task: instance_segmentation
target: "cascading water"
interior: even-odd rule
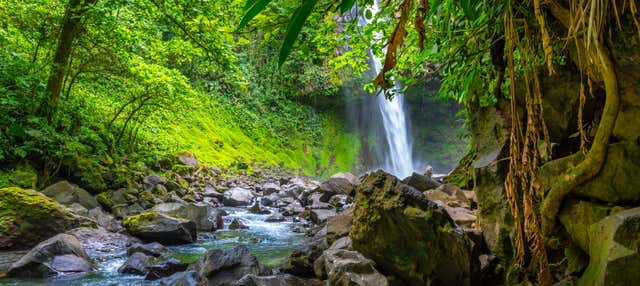
[[[412,148],[409,130],[409,122],[406,115],[404,103],[404,94],[399,92],[401,88],[397,82],[394,82],[393,95],[392,99],[386,99],[386,92],[392,91],[385,91],[381,94],[377,95],[377,104],[381,117],[382,125],[386,142],[385,146],[379,146],[387,150],[382,150],[376,153],[383,155],[382,163],[380,167],[390,173],[402,178],[411,174],[415,169],[414,163],[412,157]],[[376,0],[370,10],[372,15],[371,19],[366,19],[362,14],[359,18],[359,25],[363,26],[367,25],[376,20],[375,16],[379,11],[379,1]],[[381,60],[370,51],[371,67],[376,76],[381,71],[382,67]],[[381,37],[381,34],[375,34],[375,37]]]

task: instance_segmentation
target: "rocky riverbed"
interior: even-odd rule
[[[66,181],[60,181],[40,191],[9,188],[0,190],[1,222],[0,284],[9,285],[344,285],[471,285],[493,269],[481,235],[475,228],[475,201],[473,193],[416,173],[402,181],[380,170],[358,178],[348,173],[337,174],[322,182],[302,177],[256,174],[225,175],[220,169],[201,167],[195,158],[181,158],[187,171],[150,174],[131,187],[94,195]]]

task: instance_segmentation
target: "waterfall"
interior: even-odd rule
[[[402,178],[410,175],[415,169],[412,154],[412,144],[409,131],[409,121],[406,114],[404,95],[400,92],[401,86],[394,80],[393,99],[386,99],[386,91],[376,96],[378,108],[381,115],[382,123],[386,144],[377,148],[384,148],[376,153],[383,155],[380,168],[398,177]],[[366,19],[361,15],[359,21],[359,25],[366,25],[375,20],[375,16],[379,11],[379,1],[375,0],[372,7],[369,8],[373,15],[372,19]],[[376,75],[381,71],[382,67],[380,59],[370,52],[371,66]],[[374,37],[382,37],[379,33]]]

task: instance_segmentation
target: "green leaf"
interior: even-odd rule
[[[293,15],[288,25],[283,44],[280,50],[279,59],[279,66],[283,66],[282,65],[290,53],[295,42],[304,24],[311,13],[318,0],[305,0],[304,2]]]
[[[355,0],[342,0],[341,4],[339,6],[341,13],[344,13],[348,11],[354,6],[355,2]]]
[[[270,0],[258,0],[254,5],[250,6],[250,7],[238,26],[238,29],[241,29],[258,14],[272,1]],[[247,2],[247,6],[249,6],[249,2],[252,1],[257,1],[255,0],[250,0]]]
[[[243,11],[247,11],[249,9],[254,6],[257,0],[247,0],[244,7],[243,6]]]

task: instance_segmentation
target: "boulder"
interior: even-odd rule
[[[610,215],[594,224],[590,225],[588,234],[589,240],[588,252],[590,257],[588,266],[578,281],[576,285],[636,285],[640,284],[640,272],[632,269],[639,269],[640,265],[640,251],[638,243],[640,240],[640,208],[634,208]]]
[[[352,246],[352,242],[350,237],[349,236],[345,236],[334,241],[329,248],[330,249],[340,249],[353,250]]]
[[[351,226],[353,222],[353,209],[348,210],[343,212],[327,220],[327,236],[326,234],[327,243],[330,245],[338,239],[343,237],[348,236]]]
[[[275,193],[277,193],[282,190],[281,189],[280,185],[276,183],[272,182],[267,182],[261,186],[262,192],[263,190],[263,195],[269,195]]]
[[[282,214],[286,216],[291,216],[296,215],[301,213],[305,210],[301,203],[297,200],[294,200],[294,201],[286,206],[287,207],[282,208]]]
[[[150,175],[146,176],[143,179],[143,185],[145,190],[150,190],[152,189],[158,185],[163,185],[167,183],[168,179],[155,174]]]
[[[179,272],[158,281],[152,285],[167,286],[200,286],[198,273],[195,271],[187,271],[183,272]]]
[[[269,214],[272,212],[262,206],[259,202],[255,202],[252,206],[248,208],[248,211],[255,214]]]
[[[229,228],[231,230],[244,229],[248,229],[249,227],[244,224],[240,219],[236,218],[234,218],[229,225],[228,229]]]
[[[161,213],[180,218],[187,219],[194,222],[196,225],[197,230],[204,231],[212,231],[220,228],[217,222],[220,215],[218,211],[210,205],[203,203],[164,203],[154,206],[150,211]]]
[[[243,188],[237,187],[228,190],[224,192],[224,196],[223,203],[226,206],[248,206],[252,202],[255,197],[251,190]]]
[[[401,182],[395,177],[382,171],[367,174],[356,192],[353,224],[350,233],[354,249],[374,261],[379,270],[397,277],[409,285],[470,285],[475,282],[478,271],[478,261],[472,252],[472,243],[456,226],[445,210],[429,200],[418,190]]]
[[[130,234],[146,242],[159,242],[166,245],[170,245],[191,243],[196,241],[196,226],[194,222],[184,219],[177,218],[156,212],[147,212],[127,218],[123,221],[123,225]]]
[[[451,207],[439,201],[436,201],[437,204],[444,209],[447,213],[454,221],[457,225],[466,228],[473,228],[477,219],[476,215],[474,211],[466,208],[458,207]]]
[[[314,209],[327,209],[331,207],[329,203],[323,202],[320,199],[325,195],[324,193],[314,192],[309,195],[306,199],[306,203],[309,208]]]
[[[320,224],[325,222],[330,218],[336,215],[336,211],[335,210],[325,209],[314,209],[310,211],[310,220],[316,224]]]
[[[151,242],[153,243],[144,244],[136,243],[131,246],[127,249],[127,255],[131,256],[135,253],[141,253],[153,257],[158,257],[172,253],[172,252],[161,244],[157,242]]]
[[[199,163],[192,152],[182,152],[178,154],[177,153],[177,157],[180,162],[185,165],[192,167],[193,169],[197,169],[200,167]]]
[[[277,213],[270,216],[265,219],[266,222],[282,222],[286,220],[286,218],[281,214]]]
[[[282,262],[280,269],[281,272],[303,277],[314,277],[315,273],[313,268],[315,260],[322,255],[323,251],[327,249],[328,247],[325,237],[322,232],[309,239],[310,240],[301,247],[294,250],[287,259]]]
[[[156,280],[173,275],[174,273],[181,272],[187,270],[188,264],[180,262],[177,258],[170,258],[163,260],[154,263],[146,268],[147,273],[144,280]]]
[[[113,215],[117,218],[125,218],[131,216],[137,215],[144,212],[145,211],[140,204],[136,203],[130,204],[132,205],[122,204],[116,205],[112,207],[112,211]]]
[[[105,212],[99,207],[97,207],[88,211],[87,216],[92,219],[96,222],[98,226],[106,229],[110,231],[117,232],[123,229],[120,223],[116,221],[112,215]]]
[[[440,201],[445,204],[451,207],[456,207],[471,208],[471,202],[466,195],[463,190],[454,185],[450,184],[444,184],[433,190],[424,191],[424,195],[430,200],[435,201]]]
[[[360,184],[360,180],[358,177],[353,174],[349,172],[340,172],[342,173],[338,173],[331,176],[331,178],[342,179],[346,179],[350,183],[355,186],[357,186]]]
[[[111,232],[101,228],[96,229],[87,227],[80,227],[67,232],[79,240],[84,250],[92,257],[98,255],[102,255],[105,253],[119,253],[125,251],[128,245],[140,242],[135,238],[131,237],[124,234]]]
[[[319,187],[318,187],[313,191],[322,193],[324,195],[319,199],[323,202],[329,202],[331,197],[337,194],[342,194],[349,195],[353,194],[355,187],[348,179],[339,177],[331,177],[326,181],[322,182]]]
[[[412,175],[404,179],[402,182],[416,189],[421,192],[437,188],[442,184],[428,176],[425,176],[414,172]]]
[[[248,274],[260,275],[266,272],[260,265],[256,257],[250,253],[246,246],[240,245],[230,249],[211,249],[206,252],[202,258],[190,265],[189,269],[193,269],[197,271],[201,281],[206,281],[208,286],[217,286],[232,285],[243,277]]]
[[[118,268],[118,272],[121,273],[139,275],[145,275],[147,272],[146,268],[150,265],[151,261],[151,257],[139,252],[137,252],[130,255],[127,260],[123,265]]]
[[[266,196],[263,196],[260,200],[261,203],[265,206],[271,207],[275,205],[275,204],[279,199],[280,198],[277,193],[273,193]]]
[[[41,278],[53,276],[63,273],[71,273],[86,272],[90,271],[91,267],[88,256],[79,241],[74,236],[66,234],[59,234],[42,242],[35,247],[25,255],[18,261],[13,264],[7,273],[7,277]]]
[[[66,181],[60,181],[48,187],[41,191],[41,193],[55,200],[64,205],[70,205],[74,203],[78,203],[87,209],[92,209],[98,206],[98,203],[94,197],[85,190],[73,185]]]
[[[300,278],[290,275],[286,274],[282,274],[266,276],[259,276],[251,274],[248,274],[236,282],[231,285],[236,286],[323,286],[326,284],[320,280],[316,279],[304,279]]]
[[[36,245],[40,242],[55,235],[80,226],[86,225],[86,226],[95,224],[88,219],[74,214],[59,203],[36,191],[18,188],[4,188],[0,190],[0,250],[21,249],[27,249]]]
[[[327,285],[348,285],[371,286],[380,286],[389,285],[387,278],[375,269],[372,261],[366,258],[359,252],[340,249],[331,249],[325,251],[322,256],[317,259],[314,263],[314,270],[317,277],[323,278],[327,278]]]

